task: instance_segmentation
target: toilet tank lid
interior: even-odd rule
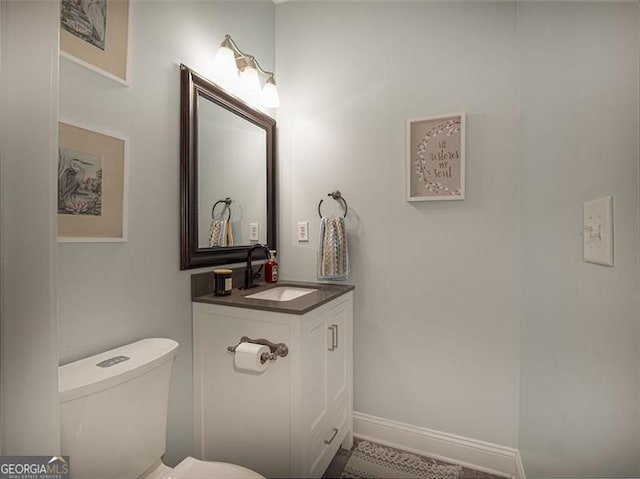
[[[163,338],[148,338],[86,358],[60,366],[59,371],[59,399],[61,403],[91,394],[115,386],[147,372],[174,358],[177,353],[178,343],[174,340]]]

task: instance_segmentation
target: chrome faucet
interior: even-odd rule
[[[258,249],[263,251],[266,255],[266,259],[270,259],[270,252],[269,248],[265,245],[257,244],[250,247],[247,251],[247,255],[246,268],[244,274],[244,286],[240,289],[249,289],[258,286],[258,284],[253,283],[252,254],[254,250]]]

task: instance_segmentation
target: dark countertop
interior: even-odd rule
[[[233,289],[231,294],[226,296],[216,296],[210,293],[192,297],[193,302],[205,303],[283,313],[302,315],[330,301],[355,289],[354,285],[341,285],[322,283],[314,283],[283,281],[273,284],[263,283],[259,286],[248,290]],[[278,301],[259,299],[251,299],[246,297],[263,291],[282,286],[313,288],[317,290],[290,301]]]

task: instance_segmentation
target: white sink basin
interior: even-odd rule
[[[316,291],[316,289],[287,286],[280,286],[261,292],[246,296],[249,299],[258,299],[276,301],[289,301]]]

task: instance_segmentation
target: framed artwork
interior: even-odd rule
[[[128,86],[129,60],[130,15],[129,0],[61,0],[60,31],[60,52],[61,56],[80,64],[111,79]]]
[[[583,259],[587,262],[608,266],[614,266],[613,221],[613,197],[609,196],[602,198],[585,202],[583,212]]]
[[[406,195],[406,201],[461,200],[465,198],[465,113],[457,113],[448,115],[426,118],[407,120]]]
[[[59,122],[59,148],[57,202],[58,242],[126,242],[127,228],[127,141],[123,136],[112,133],[99,132],[70,122]]]

